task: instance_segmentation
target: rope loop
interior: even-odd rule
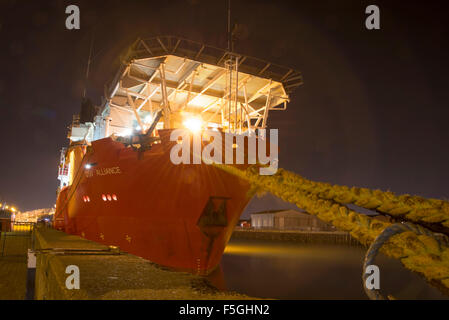
[[[373,265],[376,257],[379,251],[384,244],[386,242],[392,237],[396,235],[401,233],[410,231],[415,233],[418,235],[424,235],[429,236],[436,240],[440,244],[447,242],[446,237],[442,238],[436,237],[434,233],[425,228],[424,227],[407,222],[403,223],[398,223],[390,225],[383,230],[376,238],[367,251],[365,255],[362,272],[362,283],[364,290],[368,297],[372,300],[386,300],[384,296],[381,294],[379,289],[368,289],[366,285],[366,281],[369,275],[366,272],[368,266]]]

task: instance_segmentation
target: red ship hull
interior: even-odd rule
[[[55,227],[68,233],[81,236],[87,239],[108,245],[118,246],[122,250],[142,257],[160,265],[200,274],[208,274],[218,265],[226,245],[240,216],[250,199],[248,192],[250,187],[248,183],[213,166],[205,164],[175,165],[170,161],[170,143],[154,144],[150,150],[141,153],[109,138],[93,141],[91,149],[86,154],[71,186],[63,189],[58,196],[55,220]],[[93,164],[91,169],[83,169],[86,163]]]

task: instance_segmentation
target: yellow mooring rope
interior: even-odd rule
[[[354,204],[360,207],[376,211],[381,214],[385,214],[389,215],[393,218],[418,223],[428,228],[433,231],[449,234],[449,202],[436,199],[427,199],[419,196],[403,195],[398,196],[392,192],[384,192],[380,190],[372,190],[365,188],[354,187],[350,188],[346,186],[332,185],[328,183],[316,182],[308,180],[296,174],[280,168],[277,173],[272,178],[277,180],[278,183],[286,184],[305,192],[318,195],[321,199],[332,200],[341,204]],[[247,175],[253,178],[258,175],[258,168],[252,167],[247,170]]]
[[[384,229],[393,224],[352,211],[343,204],[352,203],[368,209],[375,209],[380,213],[387,213],[394,217],[401,218],[405,217],[409,220],[426,226],[430,223],[448,228],[449,206],[447,202],[441,200],[427,199],[410,195],[398,196],[390,192],[385,192],[363,188],[353,188],[309,181],[291,172],[280,170],[273,176],[260,176],[258,166],[252,166],[245,170],[240,170],[234,167],[216,164],[216,166],[227,172],[238,176],[249,181],[253,187],[270,192],[285,201],[296,204],[300,208],[343,231],[348,232],[361,243],[368,246],[374,242]],[[444,293],[449,295],[449,243],[445,235],[437,235],[431,232],[415,232],[410,230],[393,235],[379,248],[382,253],[400,260],[405,267],[420,274]]]

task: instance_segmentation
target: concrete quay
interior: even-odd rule
[[[35,299],[93,299],[97,300],[132,299],[189,299],[193,300],[210,299],[217,300],[240,299],[255,299],[238,293],[220,291],[213,287],[206,278],[188,273],[171,271],[157,265],[139,257],[123,252],[118,252],[104,245],[48,228],[42,227],[36,229],[36,249],[37,257],[36,268]],[[80,289],[68,289],[65,282],[70,275],[66,273],[66,268],[72,265],[79,267],[80,281]]]

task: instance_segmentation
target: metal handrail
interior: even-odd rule
[[[269,78],[282,83],[289,94],[293,89],[302,84],[302,76],[300,72],[290,68],[261,59],[228,51],[224,49],[180,37],[166,35],[145,39],[137,39],[128,51],[123,60],[124,64],[130,63],[133,59],[137,59],[147,57],[162,57],[168,55],[175,55],[189,58],[193,60],[225,67],[225,58],[231,54],[239,57],[239,69],[240,71],[260,77]]]
[[[34,245],[34,231],[36,224],[37,223],[31,222],[13,222],[11,223],[12,227],[10,232],[0,232],[0,245],[1,257],[5,256],[6,241],[7,237],[28,236],[31,238],[31,247],[35,246]],[[14,226],[30,226],[30,229],[24,232],[25,231],[14,231]]]

